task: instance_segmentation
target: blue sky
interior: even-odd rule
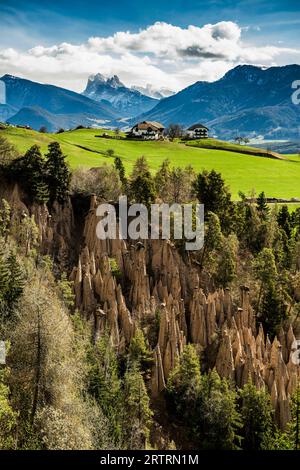
[[[172,73],[171,87],[177,89],[190,83],[199,75],[199,79],[213,80],[229,68],[239,62],[246,61],[260,65],[280,65],[291,62],[299,62],[297,37],[300,29],[300,0],[242,0],[238,1],[226,0],[207,0],[201,1],[183,0],[161,1],[155,0],[148,2],[138,0],[125,1],[65,0],[54,1],[29,0],[25,2],[18,0],[0,0],[0,72],[7,72],[17,74],[42,81],[50,81],[65,86],[69,83],[69,88],[78,89],[83,86],[85,75],[99,71],[108,74],[117,72],[127,84],[134,84],[134,61],[137,69],[142,58],[141,66],[146,63],[150,83],[153,79],[155,85],[167,86],[167,74]],[[104,49],[102,43],[98,51],[93,45],[93,57],[88,42],[90,37],[108,38],[119,32],[139,33],[158,22],[180,28],[177,35],[171,31],[166,33],[167,27],[161,30],[162,38],[157,37],[150,32],[148,36],[150,41],[162,41],[167,33],[169,42],[182,38],[181,44],[187,44],[188,53],[180,54],[181,66],[192,72],[179,75],[174,64],[175,56],[174,51],[158,51],[145,47],[145,51],[114,47],[112,51],[108,44]],[[239,52],[224,58],[220,50],[219,57],[210,57],[214,45],[210,43],[202,54],[189,54],[195,47],[202,48],[203,35],[199,29],[199,35],[189,40],[187,30],[189,24],[200,29],[210,24],[214,25],[221,22],[231,24],[237,25],[240,29],[240,38],[233,34],[229,39],[228,32],[223,36],[231,41],[228,45],[234,50],[239,42],[247,53]],[[97,70],[87,66],[82,70],[74,71],[74,64],[70,65],[70,55],[78,54],[78,60],[82,59],[82,51],[59,50],[56,55],[56,64],[49,60],[49,54],[53,60],[55,54],[52,50],[38,56],[43,67],[38,68],[37,62],[29,51],[37,47],[51,48],[64,43],[88,49],[84,57],[95,61],[104,70]],[[137,75],[137,84],[144,85],[147,80]],[[126,56],[132,67],[131,73],[126,72]],[[68,80],[65,74],[69,69],[75,75]],[[281,49],[282,51],[267,49],[265,47]],[[208,73],[200,72],[207,67]],[[59,73],[59,64],[64,70]],[[14,62],[19,61],[19,69]],[[50,71],[46,73],[47,66]]]
[[[249,38],[263,42],[267,38],[275,42],[280,40],[292,45],[296,40],[295,34],[299,34],[300,26],[300,2],[296,0],[267,0],[242,0],[238,1],[226,0],[205,0],[201,1],[187,0],[174,0],[170,1],[154,0],[147,2],[139,0],[123,1],[118,0],[111,2],[107,1],[85,0],[72,1],[68,0],[50,1],[30,0],[25,2],[20,0],[0,0],[0,26],[5,30],[9,27],[21,35],[1,37],[0,45],[25,47],[32,46],[37,38],[45,45],[59,41],[82,41],[93,35],[109,35],[116,31],[129,29],[133,31],[158,21],[163,21],[181,26],[186,26],[190,24],[202,24],[227,20],[236,21],[242,26],[252,26],[248,33]],[[18,42],[22,34],[26,39],[25,43]],[[256,27],[261,27],[261,34],[257,34]]]

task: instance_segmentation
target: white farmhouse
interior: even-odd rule
[[[199,123],[191,126],[187,129],[187,134],[189,138],[194,139],[198,139],[207,138],[209,129],[205,126]]]
[[[164,129],[165,129],[163,125],[161,123],[152,121],[142,121],[144,122],[137,123],[131,130],[128,135],[129,138],[140,138],[144,140],[156,140],[160,139],[163,135]]]

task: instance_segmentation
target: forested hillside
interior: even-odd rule
[[[121,158],[117,156],[112,164],[103,165],[91,170],[79,168],[71,172],[58,142],[52,142],[44,153],[35,145],[21,156],[6,139],[0,139],[0,339],[6,342],[6,364],[0,365],[0,449],[222,449],[226,450],[295,449],[299,446],[299,358],[297,354],[297,341],[300,337],[300,209],[291,213],[286,206],[269,208],[263,193],[249,199],[243,194],[234,202],[221,174],[213,170],[196,173],[191,166],[176,168],[165,160],[153,175],[144,156],[137,159],[130,174],[126,172]],[[205,242],[201,251],[187,252],[183,240],[99,240],[96,235],[98,202],[116,201],[121,194],[126,194],[131,203],[175,202],[179,204],[198,201],[205,204]]]

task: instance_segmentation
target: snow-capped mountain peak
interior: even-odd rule
[[[175,92],[164,87],[160,88],[156,88],[152,85],[151,84],[147,84],[147,85],[143,87],[141,86],[132,86],[131,89],[134,90],[138,91],[143,94],[150,97],[157,99],[162,99],[171,96],[175,94]]]
[[[122,83],[117,75],[112,75],[114,76],[106,78],[100,73],[96,74],[96,75],[89,77],[86,89],[83,94],[96,101],[101,102],[105,101],[110,103],[115,108],[125,117],[132,117],[148,111],[154,107],[157,103],[157,100],[142,93],[140,91],[128,88]]]

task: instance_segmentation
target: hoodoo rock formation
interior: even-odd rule
[[[212,292],[202,280],[200,269],[189,260],[184,260],[174,245],[168,240],[146,240],[142,241],[120,240],[99,240],[96,235],[96,229],[99,219],[96,215],[97,200],[92,196],[90,209],[86,217],[82,237],[83,243],[77,263],[70,276],[74,284],[76,306],[85,318],[92,321],[95,341],[104,331],[109,331],[112,343],[118,351],[122,352],[132,339],[138,327],[143,329],[153,351],[153,366],[150,384],[153,397],[157,397],[164,389],[169,375],[187,342],[192,342],[197,346],[204,368],[215,368],[221,376],[231,379],[239,388],[250,380],[259,388],[265,387],[269,390],[277,421],[283,430],[290,417],[289,396],[295,391],[299,377],[299,367],[293,359],[297,344],[291,323],[286,330],[281,329],[277,337],[271,342],[256,318],[250,300],[250,291],[245,285],[240,287],[240,303],[234,302],[228,288]],[[76,253],[74,241],[74,217],[71,203],[66,203],[64,207],[55,204],[50,214],[46,206],[26,205],[18,187],[0,187],[0,196],[9,202],[14,217],[34,216],[39,232],[42,252],[59,260],[61,266],[72,264]],[[111,265],[112,258],[118,267],[118,273],[114,272]],[[148,335],[151,326],[155,325],[155,334]]]
[[[152,396],[157,396],[164,390],[167,378],[188,341],[196,344],[200,354],[205,357],[208,350],[212,351],[209,355],[209,368],[215,367],[221,376],[231,379],[240,387],[250,380],[259,388],[266,387],[270,392],[278,423],[284,429],[290,417],[289,397],[296,387],[299,368],[292,359],[297,344],[291,324],[285,332],[282,328],[271,344],[269,337],[265,337],[262,326],[258,324],[250,300],[250,291],[245,285],[240,287],[240,305],[233,302],[229,289],[208,292],[205,285],[201,285],[199,268],[192,265],[191,261],[185,261],[171,242],[164,240],[146,240],[137,242],[121,240],[99,240],[96,235],[96,227],[99,220],[96,215],[97,200],[92,198],[91,207],[86,219],[84,233],[84,247],[81,252],[77,267],[73,269],[71,278],[74,282],[76,305],[85,317],[93,321],[95,338],[107,329],[116,348],[123,350],[133,337],[137,327],[143,328],[146,334],[148,326],[159,319],[159,329],[155,344],[151,345],[153,350],[153,367],[151,381]],[[120,275],[115,277],[109,261],[113,258],[120,269]]]

